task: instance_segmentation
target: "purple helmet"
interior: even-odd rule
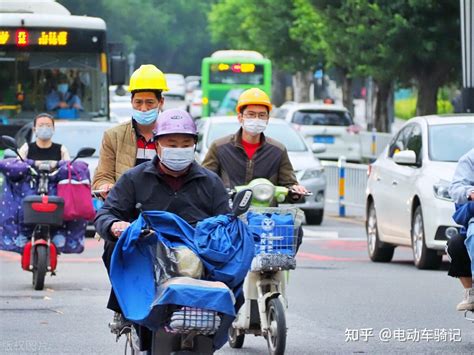
[[[197,129],[193,119],[186,111],[179,109],[169,109],[162,112],[157,119],[155,127],[156,131],[156,136],[161,136],[171,134],[187,134],[197,136]]]

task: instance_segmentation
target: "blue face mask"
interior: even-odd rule
[[[148,125],[152,124],[157,120],[158,116],[158,108],[155,108],[148,111],[143,112],[138,110],[133,110],[132,116],[135,121],[139,124],[144,125]]]
[[[57,86],[57,90],[63,94],[66,94],[68,90],[68,85],[67,83],[65,84],[58,84]]]

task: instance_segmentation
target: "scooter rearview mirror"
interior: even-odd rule
[[[141,203],[137,203],[135,206],[135,208],[139,211],[146,223],[146,229],[151,229],[151,224],[149,219],[144,212],[143,207]]]
[[[235,196],[233,200],[233,207],[232,212],[235,217],[239,216],[245,213],[249,208],[251,204],[253,194],[251,189],[246,189],[238,192]]]
[[[19,154],[18,149],[16,142],[16,140],[12,137],[4,135],[2,135],[0,141],[2,146],[3,146],[6,148],[10,149],[15,152],[16,155],[23,161],[24,161]],[[0,147],[1,150],[4,147]]]
[[[77,154],[71,162],[71,164],[77,160],[79,158],[84,158],[92,156],[95,152],[95,148],[86,147],[80,149]]]

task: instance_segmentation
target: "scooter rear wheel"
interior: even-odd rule
[[[33,286],[35,290],[43,290],[45,277],[47,271],[48,261],[47,259],[48,255],[47,247],[43,245],[37,245],[34,249],[33,274]]]
[[[269,331],[266,337],[269,351],[270,355],[282,355],[285,353],[286,341],[287,330],[286,325],[285,312],[283,306],[278,298],[273,298],[268,302],[267,313],[267,319],[269,326]]]
[[[245,338],[245,334],[243,334],[237,335],[237,331],[232,325],[229,327],[228,334],[228,341],[231,348],[235,348],[239,349],[243,346]]]

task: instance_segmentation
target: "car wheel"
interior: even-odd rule
[[[367,211],[366,226],[368,253],[371,260],[375,262],[390,262],[393,257],[395,247],[380,241],[378,231],[376,212],[374,203],[371,200],[369,207]]]
[[[306,210],[304,211],[306,220],[307,225],[319,225],[322,223],[324,214],[324,209],[320,209],[316,210]]]
[[[411,235],[412,246],[414,261],[415,266],[419,269],[437,269],[440,267],[442,260],[442,255],[438,255],[438,253],[436,250],[430,249],[426,246],[423,219],[422,210],[421,206],[417,206],[414,213],[412,218]]]

